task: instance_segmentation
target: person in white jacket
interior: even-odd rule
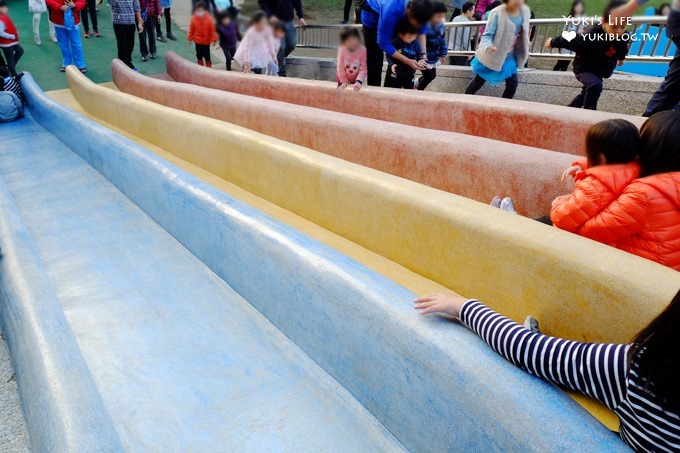
[[[32,25],[35,45],[41,45],[40,30],[41,15],[47,12],[45,0],[28,0],[28,4],[29,12],[33,14]],[[56,43],[57,41],[54,27],[48,18],[49,36],[51,41]]]

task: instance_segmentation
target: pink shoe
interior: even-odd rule
[[[90,34],[89,32],[85,32],[83,36],[85,37],[83,38],[90,38]]]

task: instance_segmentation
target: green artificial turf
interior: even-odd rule
[[[26,52],[17,66],[18,70],[30,72],[42,89],[46,91],[67,88],[66,76],[58,70],[61,65],[61,55],[58,45],[49,40],[47,14],[42,15],[41,26],[41,34],[42,46],[34,45],[31,21],[33,16],[28,12],[26,0],[9,0],[10,16],[19,30],[20,43]],[[89,78],[97,83],[111,81],[110,62],[117,55],[116,44],[111,21],[110,8],[105,4],[101,4],[98,9],[99,27],[102,37],[98,38],[92,37],[88,39],[82,38]],[[187,58],[194,59],[193,47],[190,47],[186,39],[186,35],[175,26],[172,31],[177,37],[178,41],[165,43],[157,42],[158,59],[142,63],[139,51],[139,41],[135,45],[135,51],[133,55],[133,62],[143,74],[151,75],[165,72],[165,62],[163,56],[167,50],[172,50]]]

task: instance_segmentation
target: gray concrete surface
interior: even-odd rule
[[[19,400],[17,384],[15,379],[8,349],[2,332],[0,329],[0,452],[5,453],[22,453],[30,451],[24,417]]]
[[[615,74],[611,79],[605,80],[605,89],[600,99],[599,110],[634,115],[640,115],[644,110],[649,100],[661,82],[662,78],[629,75],[625,74]],[[571,72],[557,72],[533,69],[519,74],[520,84],[515,99],[525,100],[566,106],[579,92],[582,87]],[[327,58],[292,56],[287,61],[289,76],[309,79],[335,81],[336,64],[334,59]],[[457,93],[463,93],[472,75],[468,67],[451,66],[445,65],[437,69],[438,76],[428,89],[430,91]],[[503,87],[490,87],[486,86],[478,93],[482,95],[500,96]]]

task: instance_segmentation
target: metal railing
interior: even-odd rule
[[[665,63],[671,62],[675,52],[673,44],[666,36],[666,17],[658,16],[636,16],[631,19],[629,33],[633,38],[629,45],[630,51],[626,61]],[[546,39],[561,35],[567,22],[563,17],[559,19],[534,19],[530,21],[531,31],[530,58],[573,59],[573,54],[560,53],[560,49],[549,49],[545,48]],[[487,21],[472,21],[461,23],[446,22],[447,40],[449,44],[449,56],[473,56],[475,47],[480,37],[480,29],[486,25]],[[360,25],[342,25],[328,24],[326,25],[309,25],[303,28],[298,28],[297,32],[298,42],[297,46],[301,48],[326,49],[336,49],[339,44],[339,32],[346,27],[360,28]],[[459,29],[469,27],[471,40],[469,45],[459,43],[460,36],[467,35]],[[455,51],[451,49],[464,49]]]

